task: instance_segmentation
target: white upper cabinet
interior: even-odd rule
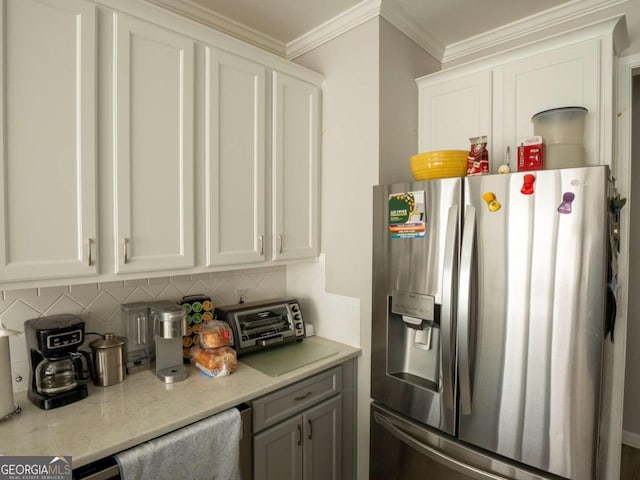
[[[0,95],[2,126],[0,130],[0,183],[3,193],[0,198],[0,281],[86,275],[96,274],[96,16],[94,4],[81,0],[5,0],[0,3],[0,15],[2,68]]]
[[[206,137],[206,266],[264,262],[266,258],[266,251],[270,248],[272,261],[314,257],[318,250],[318,174],[319,88],[306,82],[279,72],[272,72],[272,93],[268,98],[266,88],[266,68],[258,63],[212,48],[207,48],[205,53],[207,68]],[[272,170],[272,194],[270,200],[265,192],[265,172],[268,165]],[[270,126],[272,154],[269,162],[266,154],[267,134]],[[265,215],[270,212],[272,221],[270,230],[265,227]],[[272,114],[271,124],[266,123],[266,113],[269,109]]]
[[[113,13],[114,39],[113,59],[114,145],[114,225],[115,272],[132,272],[186,268],[194,266],[194,46],[193,40],[152,24],[118,13]]]
[[[316,73],[145,2],[119,2],[91,0],[0,0],[0,56],[2,60],[0,88],[0,290],[68,282],[74,277],[95,277],[95,282],[134,278],[153,272],[164,275],[200,273],[219,267],[258,265],[318,255],[318,183],[319,87],[323,77]]]
[[[318,255],[318,180],[319,176],[318,167],[319,105],[320,91],[318,87],[287,75],[274,71],[273,78],[272,162],[273,172],[272,255],[273,260],[286,260],[311,257]]]
[[[434,78],[434,82],[426,82],[419,86],[419,103],[420,107],[419,118],[419,152],[423,152],[435,150],[466,150],[469,144],[468,139],[482,134],[491,138],[492,130],[492,74],[490,70],[469,73],[451,78]]]
[[[584,142],[588,164],[599,164],[600,98],[599,42],[594,40],[559,48],[521,60],[510,62],[504,66],[504,99],[502,115],[503,125],[503,151],[509,145],[512,152],[516,152],[515,147],[534,134],[532,116],[537,113],[557,107],[576,106],[586,107],[589,112],[586,117]]]
[[[496,174],[498,168],[505,160],[508,148],[512,171],[515,171],[517,146],[534,135],[533,115],[549,109],[574,106],[587,108],[584,138],[587,165],[611,164],[613,140],[613,82],[616,53],[624,44],[624,22],[616,17],[496,55],[448,69],[417,79],[419,94],[419,151],[446,149],[470,149],[469,138],[484,135],[488,136],[491,171]]]
[[[206,266],[262,262],[265,258],[265,215],[267,207],[265,203],[266,133],[266,68],[262,65],[217,49],[207,47],[205,51],[207,73],[206,90],[205,167],[206,254]]]

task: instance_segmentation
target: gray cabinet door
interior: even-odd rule
[[[303,451],[304,480],[340,480],[342,476],[342,395],[338,395],[304,412],[302,416],[304,428]]]
[[[298,415],[254,436],[254,480],[302,480],[302,417]]]

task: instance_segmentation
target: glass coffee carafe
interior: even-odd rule
[[[68,391],[73,389],[80,385],[89,383],[91,377],[88,372],[89,368],[89,364],[86,359],[84,363],[82,359],[87,356],[87,352],[79,352],[77,353],[71,353],[67,356],[59,358],[45,358],[37,366],[34,374],[36,382],[36,389],[38,393],[45,395],[52,395]],[[82,366],[86,362],[87,367]]]

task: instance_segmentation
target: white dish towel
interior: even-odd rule
[[[233,408],[152,440],[115,455],[120,468],[120,475],[125,480],[171,480],[175,479],[206,480],[236,480],[240,478],[239,463],[239,446],[241,427],[240,412]]]

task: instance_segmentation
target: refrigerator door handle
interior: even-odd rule
[[[469,341],[471,306],[472,300],[471,296],[473,260],[476,232],[476,208],[468,204],[465,210],[465,216],[461,249],[460,264],[458,306],[458,341],[460,406],[462,414],[470,416],[472,408],[472,398],[471,391]]]
[[[441,338],[441,359],[443,384],[444,404],[450,411],[455,409],[454,378],[455,331],[454,318],[454,287],[457,237],[458,221],[458,206],[454,205],[449,208],[444,251],[441,316],[440,322]]]
[[[421,454],[430,458],[444,466],[457,471],[478,480],[508,480],[508,478],[494,474],[464,463],[431,446],[420,441],[404,431],[390,419],[378,412],[374,412],[373,415],[376,422],[382,427],[401,441]]]

